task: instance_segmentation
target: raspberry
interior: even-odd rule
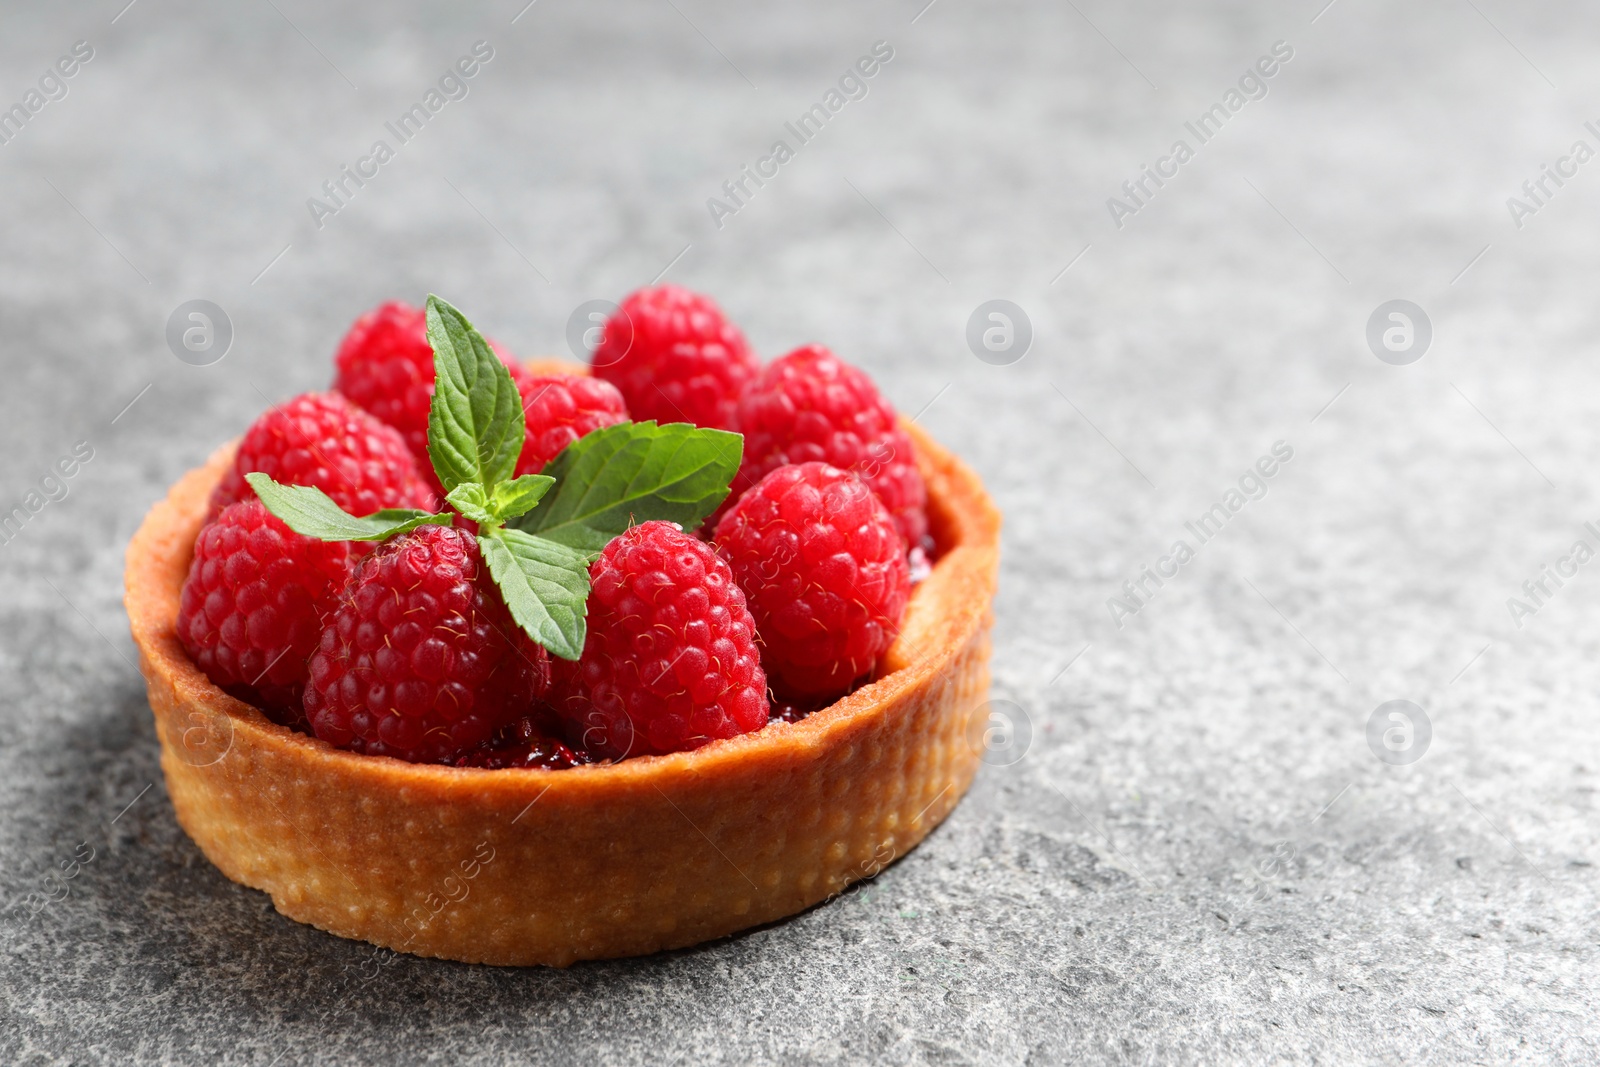
[[[549,687],[549,661],[546,651],[531,641],[513,622],[482,560],[476,537],[462,530],[430,524],[392,539],[362,560],[323,628],[318,648],[311,657],[303,707],[317,737],[338,747],[417,762],[449,762],[484,743],[500,728],[527,713]]]
[[[176,633],[192,659],[214,683],[242,699],[255,703],[284,725],[304,725],[300,712],[301,693],[307,678],[307,658],[316,648],[324,614],[332,608],[351,568],[349,545],[318,541],[294,533],[256,499],[229,504],[198,536],[190,569],[181,594]]]
[[[255,498],[255,492],[243,478],[246,473],[263,472],[281,483],[319,487],[349,513],[363,517],[385,507],[411,507],[436,510],[434,494],[419,477],[416,465],[398,433],[335,393],[307,393],[274,407],[257,419],[243,436],[234,462],[213,493],[210,504],[212,517],[235,501]]]
[[[612,540],[591,567],[592,592],[588,604],[588,636],[581,660],[574,664],[558,660],[556,710],[568,721],[568,736],[598,756],[614,758],[681,751],[761,728],[768,722],[768,700],[752,620],[729,568],[707,545],[667,522],[653,521],[637,525]]]
[[[857,473],[886,505],[908,547],[920,547],[927,532],[925,485],[917,468],[909,437],[897,424],[895,412],[865,373],[843,362],[821,345],[805,345],[770,363],[740,399],[736,422],[744,437],[743,462],[724,508],[728,508],[769,472],[784,465],[817,461]]]
[[[538,720],[532,717],[525,717],[502,729],[484,746],[457,758],[454,762],[457,767],[475,767],[487,769],[523,768],[565,769],[594,762],[584,750],[575,750],[544,733]]]
[[[897,634],[911,588],[906,546],[884,504],[857,476],[820,462],[778,467],[744,495],[716,527],[716,544],[746,596],[763,643],[762,662],[776,695],[799,702],[843,696],[855,681],[870,674]]]
[[[742,333],[709,298],[671,284],[639,290],[625,298],[618,312],[609,319],[591,359],[595,375],[616,385],[635,419],[665,423],[687,421],[704,427],[731,428],[739,395],[760,369]]]
[[[433,482],[432,466],[427,451],[428,422],[434,385],[434,354],[426,336],[426,310],[391,300],[362,315],[348,330],[336,353],[335,390],[388,425],[400,431],[426,481]],[[494,341],[489,342],[520,385],[528,375]]]
[[[515,471],[515,475],[536,474],[568,445],[593,430],[627,421],[630,415],[619,391],[608,382],[590,377],[571,375],[525,377],[518,382],[525,414],[526,440]]]

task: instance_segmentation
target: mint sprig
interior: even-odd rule
[[[507,521],[520,517],[538,505],[556,481],[553,477],[540,474],[522,476],[495,486],[490,503],[496,513]]]
[[[466,482],[477,482],[487,490],[512,476],[524,442],[525,427],[521,397],[506,368],[479,333],[456,308],[430,294],[426,308],[426,334],[435,354],[436,383],[429,416],[428,452],[438,478],[447,492]]]
[[[245,479],[256,492],[268,510],[297,533],[323,541],[380,541],[426,524],[450,525],[453,517],[448,514],[432,514],[416,509],[384,509],[364,517],[355,517],[344,511],[319,488],[280,484],[264,473],[245,474]]]
[[[743,440],[741,435],[679,423],[661,425],[648,421],[619,424],[592,432],[572,444],[546,465],[543,473],[556,480],[554,494],[537,509],[513,521],[515,527],[596,556],[611,539],[644,518],[672,521],[692,530],[724,500],[741,461]]]
[[[522,401],[509,371],[463,314],[443,299],[429,295],[426,310],[427,336],[434,350],[436,378],[429,419],[429,457],[453,511],[476,523],[485,563],[515,622],[530,638],[560,658],[578,660],[585,642],[589,565],[611,539],[639,521],[668,520],[692,530],[724,500],[740,462],[743,440],[739,435],[685,424],[623,423],[591,433],[573,443],[536,475],[513,476],[527,432]],[[366,517],[350,516],[318,488],[280,484],[261,472],[245,476],[268,510],[301,535],[329,541],[381,541],[427,524],[451,525],[453,514],[389,508]]]
[[[552,653],[564,659],[577,660],[582,652],[586,635],[586,600],[590,590],[587,556],[562,544],[513,529],[502,528],[481,543],[490,571],[515,621],[528,635]]]

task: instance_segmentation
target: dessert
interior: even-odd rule
[[[889,510],[857,474],[820,464],[769,471],[774,490],[727,510],[728,546],[689,536],[722,504],[740,464],[741,438],[715,427],[618,421],[578,431],[562,405],[545,428],[520,387],[533,375],[582,376],[583,368],[545,364],[511,372],[456,309],[430,297],[426,331],[436,359],[426,452],[447,504],[394,505],[360,516],[321,490],[246,470],[254,524],[286,544],[344,546],[355,562],[331,608],[313,595],[321,636],[305,663],[302,724],[265,714],[259,692],[220,686],[178,620],[200,540],[221,538],[207,522],[213,489],[238,464],[238,448],[227,445],[156,505],[128,548],[127,603],[155,714],[168,788],[181,825],[225,875],[268,892],[284,915],[394,949],[473,962],[551,965],[686,946],[795,913],[837,892],[913,846],[954,807],[977,768],[1000,519],[974,475],[909,423],[899,428],[924,496],[933,561],[926,578],[910,589],[908,549]],[[797,588],[813,622],[838,619],[841,640],[818,644],[783,628],[778,597]],[[533,475],[524,450],[558,423],[575,437]],[[808,662],[826,685],[766,684],[778,671],[795,680]],[[764,548],[795,534],[798,559]],[[799,525],[767,531],[773,505]],[[836,605],[847,570],[861,588]]]

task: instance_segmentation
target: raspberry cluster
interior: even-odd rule
[[[617,386],[635,417],[666,422],[688,421],[704,427],[733,429],[738,398],[760,368],[743,335],[710,298],[670,284],[659,287],[640,289],[626,298],[602,330],[602,339],[591,356],[594,375]]]
[[[435,311],[390,301],[359,317],[336,349],[334,392],[304,394],[265,412],[247,431],[213,496],[182,593],[176,632],[198,668],[220,687],[262,708],[273,720],[355,753],[493,771],[572,769],[595,761],[678,752],[805,717],[873,676],[895,636],[929,551],[925,490],[909,436],[870,378],[819,345],[807,345],[762,366],[739,330],[710,299],[673,285],[635,291],[606,325],[589,374],[533,376],[469,327],[476,356],[462,356],[440,333]],[[521,412],[521,436],[451,442],[437,471],[428,447],[430,412],[465,396],[453,359],[474,358],[478,383],[497,378]],[[663,457],[605,476],[606,463],[649,446],[650,436],[687,433],[727,466],[689,511]],[[606,512],[605,493],[627,503],[601,539],[548,543],[520,563],[504,524],[566,492],[562,524]],[[564,544],[585,546],[570,565],[587,603],[560,601]],[[471,490],[473,451],[499,448],[505,465]],[[547,627],[579,605],[571,641]],[[527,564],[532,576],[514,597],[506,571]],[[614,433],[641,434],[628,445],[587,447]],[[735,467],[729,438],[710,429],[743,434],[742,461]],[[562,611],[535,609],[541,581]],[[447,486],[455,513],[436,514]],[[318,489],[326,504],[302,496]]]
[[[911,590],[906,548],[885,505],[860,478],[822,462],[778,467],[744,495],[717,525],[715,542],[746,595],[766,645],[763,662],[775,694],[798,702],[824,700],[846,690],[856,681],[869,675],[896,635]]]
[[[567,723],[569,737],[588,750],[609,758],[685,750],[761,728],[769,718],[765,679],[756,642],[756,628],[729,567],[708,546],[669,523],[657,521],[637,525],[612,541],[591,567],[590,624],[582,658],[575,664],[560,664],[555,709]]]
[[[315,735],[337,746],[376,755],[393,755],[419,762],[444,762],[485,743],[547,693],[550,676],[549,655],[516,627],[488,578],[474,534],[456,528],[428,525],[393,539],[362,561],[329,617],[309,663],[304,708]]]
[[[434,355],[426,334],[425,310],[397,301],[386,302],[362,315],[349,329],[336,352],[334,390],[398,431],[427,477],[433,477],[427,447],[430,407],[435,385]],[[500,345],[488,342],[519,384],[531,377]]]
[[[268,410],[243,434],[233,463],[211,495],[211,518],[230,504],[256,496],[244,476],[258,471],[286,484],[315,486],[352,515],[367,515],[386,507],[430,507],[435,501],[400,433],[335,393],[307,393]]]
[[[537,473],[571,443],[593,431],[630,420],[629,411],[620,392],[610,383],[596,378],[567,375],[529,376],[517,380],[526,420],[525,443],[516,467],[516,475]]]
[[[182,590],[177,632],[194,661],[216,684],[242,699],[258,703],[275,718],[286,723],[304,722],[300,706],[306,675],[306,659],[317,646],[324,615],[332,608],[349,575],[351,551],[347,544],[314,540],[294,533],[255,499],[228,504],[197,538],[189,574]]]
[[[919,547],[927,531],[925,488],[907,434],[899,425],[897,415],[864,372],[843,362],[822,345],[806,345],[772,361],[741,396],[735,424],[745,437],[745,453],[730,498],[735,500],[770,472],[786,465],[819,462],[858,474],[889,511],[909,547]]]

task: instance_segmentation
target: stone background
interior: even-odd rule
[[[1505,202],[1600,119],[1599,8],[1557,0],[1038,3],[905,0],[772,6],[698,0],[377,5],[96,0],[93,4],[4,5],[0,105],[8,106],[80,38],[95,56],[0,154],[0,505],[9,510],[80,440],[94,457],[0,552],[1,1061],[8,1063],[781,1063],[1596,1062],[1598,565],[1590,564],[1518,628],[1505,602],[1600,520],[1592,470],[1600,423],[1593,271],[1600,163],[1589,163],[1517,227]],[[383,297],[445,293],[517,352],[561,351],[571,309],[652,281],[665,277],[715,294],[766,356],[814,339],[830,343],[981,471],[1007,515],[993,687],[1019,728],[945,826],[873,882],[790,921],[688,952],[553,971],[491,969],[407,958],[328,1002],[365,949],[295,924],[213,870],[175,825],[120,603],[122,550],[147,505],[271,400],[326,385],[331,351],[350,319]],[[716,229],[704,203],[881,38],[894,59],[738,213]],[[306,202],[480,38],[494,59],[321,230]],[[1120,230],[1105,204],[1280,39],[1294,58]],[[1120,629],[1106,603],[1279,440],[1294,458]],[[162,339],[169,312],[196,296],[222,305],[236,333],[226,359],[202,368],[179,362]],[[1036,336],[1020,363],[981,363],[963,341],[967,316],[993,296],[1022,305]],[[1422,305],[1436,336],[1420,363],[1381,364],[1363,341],[1372,309],[1396,297]],[[1364,739],[1375,706],[1402,697],[1426,708],[1434,738],[1417,763],[1380,763]],[[96,849],[64,899],[33,915],[26,900],[81,841]]]

